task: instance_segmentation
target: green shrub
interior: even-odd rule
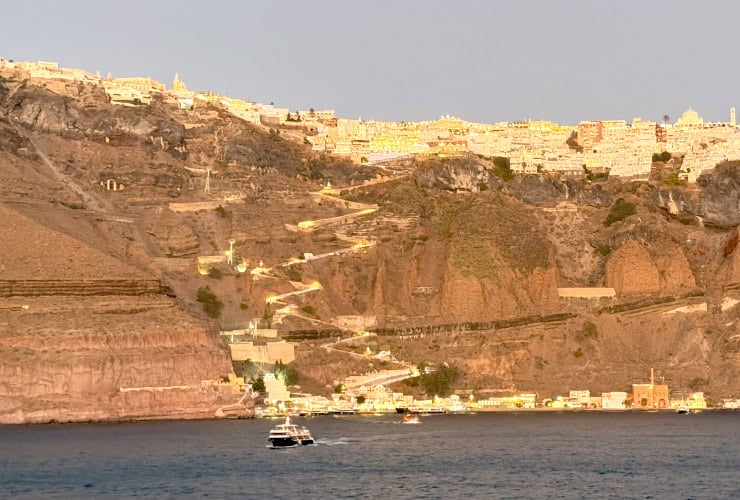
[[[587,168],[585,165],[582,165],[586,179],[593,182],[604,181],[608,179],[609,175],[609,171],[600,172],[596,173]]]
[[[302,276],[299,270],[297,269],[293,266],[288,266],[286,272],[286,276],[290,281],[299,282],[302,280]]]
[[[616,222],[623,220],[636,213],[636,208],[633,203],[627,202],[624,199],[620,198],[616,200],[604,222],[607,227]]]
[[[494,166],[493,173],[504,181],[508,181],[513,178],[513,174],[511,170],[510,163],[510,159],[507,157],[495,156],[493,158]]]
[[[229,212],[224,209],[220,204],[215,210],[219,217],[224,218],[228,217],[229,213]]]
[[[663,180],[664,184],[671,186],[683,186],[687,185],[688,182],[685,180],[681,180],[676,173],[672,173]]]
[[[208,274],[209,277],[215,279],[220,279],[224,276],[223,275],[220,269],[214,267],[209,269]]]
[[[307,315],[309,315],[314,316],[316,312],[314,307],[310,305],[306,305],[301,308],[301,310]]]
[[[671,160],[672,156],[670,152],[666,151],[665,151],[661,153],[654,153],[652,156],[652,162],[662,162],[666,163]]]
[[[579,358],[583,356],[584,354],[584,353],[580,347],[573,353],[576,358]]]
[[[688,387],[693,391],[697,391],[701,390],[704,386],[708,384],[708,380],[704,378],[700,377],[695,377],[695,378],[688,382]]]
[[[294,367],[286,365],[281,361],[283,360],[278,360],[275,364],[274,371],[276,378],[283,380],[287,386],[294,385],[298,384],[299,376],[297,371]]]
[[[597,244],[596,249],[597,252],[601,255],[605,257],[609,255],[612,251],[612,247],[610,245],[606,244]]]
[[[215,318],[219,316],[223,308],[223,304],[211,290],[208,286],[198,288],[196,299],[203,304],[203,309],[209,317]]]
[[[585,321],[582,326],[581,329],[576,332],[576,338],[579,340],[589,339],[598,337],[598,330],[595,324],[590,321]]]

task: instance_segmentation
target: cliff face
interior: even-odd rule
[[[0,337],[0,423],[100,420],[161,417],[176,418],[212,417],[219,406],[235,400],[236,396],[201,387],[201,381],[214,378],[213,374],[227,374],[232,370],[224,348],[201,326],[175,307],[169,298],[149,297],[135,298],[95,298],[75,299],[59,297],[10,298],[0,312],[0,321],[8,327]]]
[[[603,380],[605,390],[640,379],[650,366],[709,380],[707,387],[719,393],[737,388],[738,340],[732,285],[740,283],[740,258],[735,234],[738,169],[733,163],[720,167],[690,188],[521,174],[505,182],[489,160],[475,157],[403,162],[383,170],[310,155],[306,145],[286,140],[287,132],[246,124],[215,104],[184,112],[156,97],[151,107],[120,108],[109,105],[99,87],[58,84],[43,88],[33,83],[0,78],[0,382],[0,422],[211,416],[217,406],[239,399],[200,384],[203,379],[218,379],[230,371],[229,352],[215,333],[219,327],[240,327],[256,317],[270,322],[277,308],[264,300],[318,281],[323,288],[288,298],[296,313],[274,327],[329,328],[336,315],[372,315],[386,328],[496,320],[497,328],[486,332],[448,332],[424,339],[385,338],[394,353],[411,362],[456,362],[471,387],[565,390]],[[239,272],[232,266],[214,263],[222,278],[198,275],[195,256],[225,256],[232,239],[237,259],[249,267],[272,267],[268,278]],[[558,287],[605,287],[616,288],[615,299],[571,301],[558,298]],[[219,319],[207,318],[195,294],[206,284],[225,305]],[[378,212],[301,231],[296,224],[348,215],[364,202]],[[624,314],[609,312],[649,298],[659,302],[691,295],[690,299],[658,309],[631,309]],[[605,223],[619,197],[636,208],[617,222]],[[511,325],[534,316],[556,314],[557,321],[514,329]],[[329,181],[353,207],[316,194]],[[335,360],[343,375],[371,367],[344,359]],[[673,307],[689,306],[701,312],[666,314]],[[363,183],[379,174],[395,177],[387,182]],[[295,263],[307,253],[335,255]],[[333,371],[325,366],[315,371],[328,378]],[[126,189],[108,189],[109,178]],[[710,305],[701,313],[702,293]],[[298,361],[311,357],[306,346]]]
[[[680,216],[692,216],[699,217],[704,225],[721,228],[731,228],[740,224],[740,163],[736,161],[721,163],[715,168],[699,176],[695,189],[683,188],[669,188],[662,186],[655,191],[654,198],[656,204],[673,215]]]
[[[219,406],[235,400],[239,396],[201,387],[201,380],[217,379],[231,372],[228,350],[206,325],[189,315],[164,294],[166,290],[148,270],[134,267],[112,256],[109,252],[120,244],[115,238],[108,240],[84,214],[73,214],[79,220],[70,227],[51,224],[47,227],[33,218],[40,218],[47,223],[64,217],[64,209],[45,221],[43,209],[31,210],[27,216],[7,207],[0,206],[0,236],[4,249],[0,262],[0,326],[0,423],[15,423],[168,417],[173,418],[212,417]],[[97,248],[60,230],[73,232],[97,244]]]
[[[481,164],[468,160],[452,160],[442,164],[434,163],[419,166],[415,173],[415,178],[418,185],[432,189],[439,189],[451,191],[460,191],[475,192],[496,187],[499,183],[496,177]]]
[[[582,206],[601,208],[610,206],[614,200],[612,194],[600,184],[590,185],[585,185],[572,178],[558,179],[529,174],[522,176],[519,182],[507,184],[504,190],[525,204],[543,207],[555,207],[558,203],[567,202],[577,203]]]

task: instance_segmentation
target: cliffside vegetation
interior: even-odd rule
[[[624,200],[625,199],[619,197],[611,208],[609,213],[604,221],[604,225],[608,227],[615,223],[623,220],[635,214],[636,210],[635,204]]]
[[[201,303],[204,310],[209,317],[215,318],[220,315],[224,305],[222,301],[212,292],[209,286],[200,287],[197,292],[197,301]]]

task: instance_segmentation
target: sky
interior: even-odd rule
[[[730,106],[740,106],[739,38],[740,2],[736,0],[510,0],[244,0],[240,1],[144,0],[0,0],[0,57],[18,60],[49,60],[115,77],[146,75],[170,85],[176,71],[191,90],[208,90],[291,109],[334,109],[339,117],[395,121],[431,120],[447,114],[482,123],[543,119],[571,125],[583,120],[640,118],[659,121],[667,114],[672,122],[690,106],[708,121],[728,121]]]

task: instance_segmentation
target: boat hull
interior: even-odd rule
[[[292,438],[287,437],[285,438],[275,438],[269,439],[273,448],[278,448],[298,446],[301,443]]]
[[[314,440],[310,438],[308,439],[303,439],[291,438],[288,437],[284,438],[275,438],[269,439],[273,448],[284,448],[297,446],[304,445],[311,445],[315,444]]]

